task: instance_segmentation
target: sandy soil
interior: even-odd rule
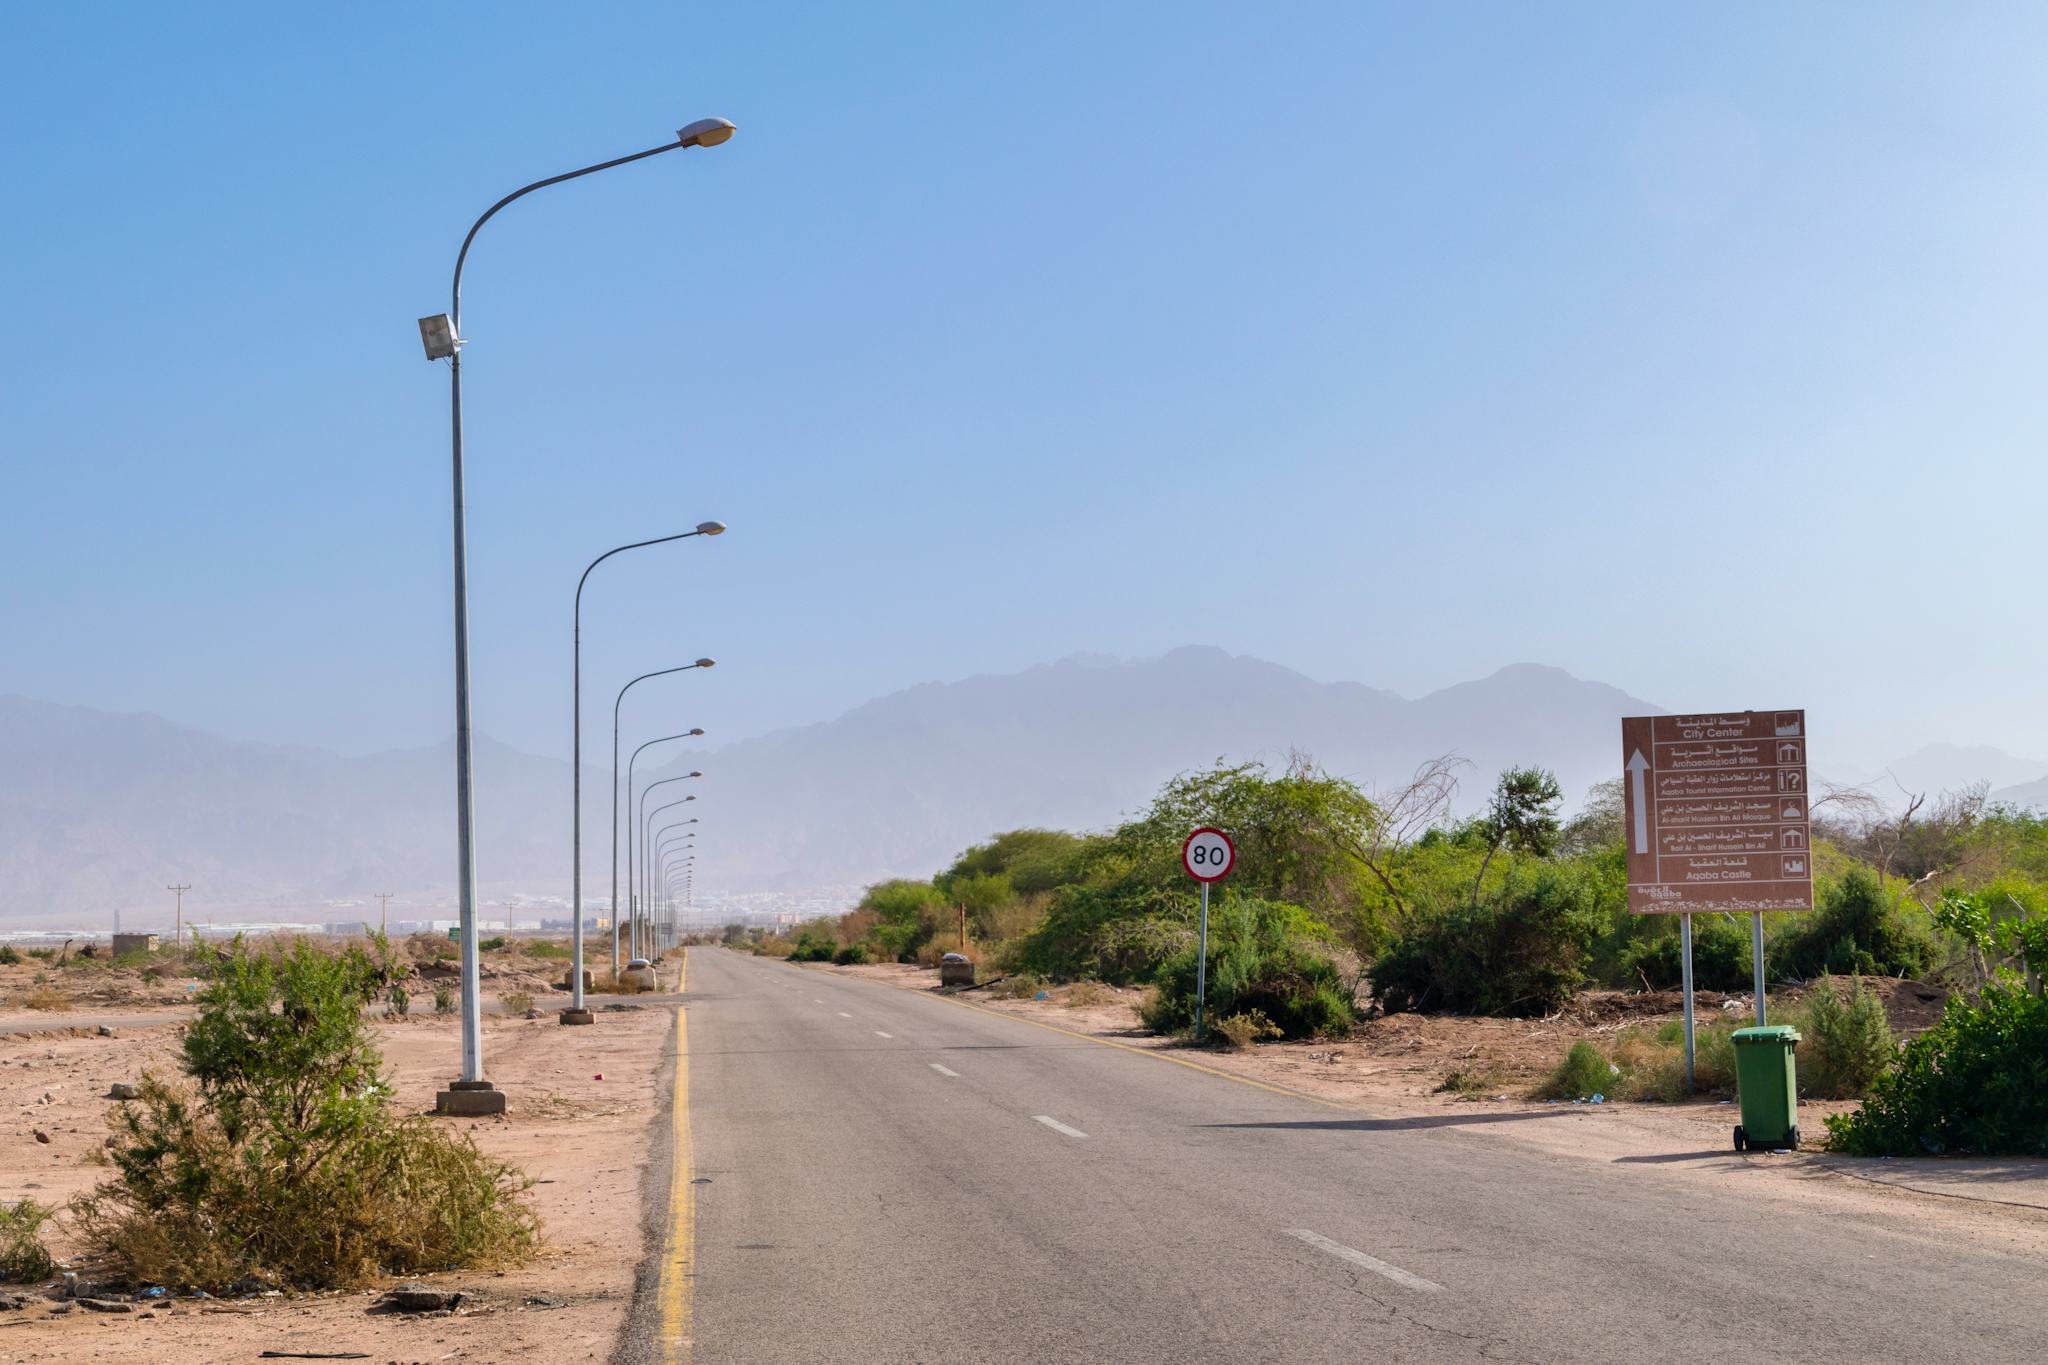
[[[1532,1101],[1525,1097],[1578,1039],[1607,1044],[1624,1028],[1652,1029],[1681,1015],[1677,993],[1589,993],[1562,1015],[1532,1021],[1408,1014],[1373,1018],[1344,1041],[1267,1043],[1243,1052],[1191,1048],[1144,1030],[1137,1012],[1146,992],[1092,984],[1048,988],[1044,1000],[993,998],[985,987],[959,996],[964,1002],[1147,1050],[1163,1050],[1210,1067],[1420,1126],[1458,1127],[1477,1140],[1518,1142],[1558,1157],[1689,1175],[1718,1190],[1743,1191],[1762,1178],[1785,1197],[1839,1202],[1845,1210],[1906,1209],[1912,1219],[1965,1236],[1989,1237],[2048,1256],[2048,1161],[1974,1159],[1903,1162],[1858,1160],[1817,1151],[1739,1156],[1731,1150],[1736,1104],[1712,1097],[1681,1104],[1609,1102],[1596,1107]],[[1909,1036],[1934,1023],[1943,1005],[1938,993],[1917,982],[1873,982],[1884,997],[1896,1032]],[[904,964],[803,967],[861,977],[905,989],[937,991],[936,971]],[[1446,1075],[1459,1070],[1487,1073],[1495,1082],[1475,1098],[1439,1092]],[[1852,1101],[1801,1103],[1801,1130],[1819,1134],[1823,1115],[1855,1107]],[[1722,1007],[1723,996],[1701,992],[1697,1004],[1702,1018]],[[1747,1012],[1748,996],[1726,998]]]
[[[510,1113],[502,1119],[464,1121],[481,1146],[520,1165],[539,1182],[532,1192],[547,1247],[537,1262],[506,1273],[449,1273],[426,1281],[473,1295],[453,1316],[411,1318],[369,1314],[377,1292],[176,1302],[123,1315],[104,1315],[39,1299],[24,1311],[0,1312],[0,1361],[150,1361],[155,1365],[254,1360],[261,1351],[362,1352],[373,1361],[577,1361],[609,1359],[631,1299],[634,1267],[643,1254],[640,1180],[658,1127],[673,1033],[673,1005],[601,1011],[595,1027],[562,1028],[554,1017],[488,1019],[485,1044],[488,1074],[510,1096]],[[157,1009],[158,1022],[116,1028],[111,1038],[58,1017],[0,1013],[0,1200],[62,1201],[102,1176],[87,1159],[105,1138],[110,1082],[135,1079],[145,1067],[169,1070],[178,1039],[177,1011]],[[378,1035],[403,1108],[424,1111],[457,1068],[459,1044],[455,1018],[416,1014],[377,1022]],[[78,1251],[61,1227],[50,1245],[61,1258]],[[32,1037],[6,1033],[27,1023],[56,1026]]]

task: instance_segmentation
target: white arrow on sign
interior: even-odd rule
[[[1633,825],[1635,853],[1649,854],[1647,799],[1644,774],[1650,765],[1638,748],[1632,754],[1626,765],[1631,778],[1634,815]]]

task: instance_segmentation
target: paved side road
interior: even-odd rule
[[[690,953],[686,998],[685,1181],[655,1162],[651,1229],[673,1240],[647,1267],[627,1361],[884,1362],[1465,1362],[2042,1361],[2039,1258],[1921,1232],[1908,1202],[1856,1213],[1779,1198],[1762,1179],[1753,1200],[1708,1199],[1696,1185],[1641,1166],[1624,1173],[1487,1139],[1471,1129],[1359,1114],[922,995],[711,949]],[[655,1311],[662,1262],[674,1267],[667,1312]],[[670,1197],[690,1213],[678,1237]],[[650,1130],[670,1141],[666,1114]]]

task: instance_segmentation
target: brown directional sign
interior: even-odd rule
[[[1807,743],[1804,711],[1788,710],[1623,718],[1624,807],[1630,910],[1641,913],[1812,909]]]

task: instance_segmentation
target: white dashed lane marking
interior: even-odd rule
[[[1064,1135],[1075,1138],[1087,1138],[1087,1134],[1062,1123],[1048,1115],[1034,1115],[1034,1120]]]
[[[928,1065],[937,1072],[945,1076],[957,1078],[960,1074],[939,1063],[929,1063]]]
[[[1341,1244],[1308,1229],[1285,1229],[1286,1234],[1350,1263],[1371,1271],[1405,1287],[1422,1292],[1441,1292],[1442,1286],[1365,1253]]]
[[[876,1036],[886,1039],[893,1039],[894,1035],[880,1030],[874,1030]]]

